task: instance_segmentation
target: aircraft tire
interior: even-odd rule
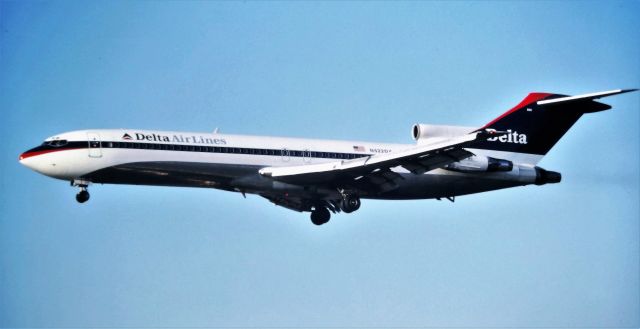
[[[82,203],[83,203],[89,200],[90,196],[89,192],[85,190],[82,190],[76,194],[76,198],[77,202]]]
[[[329,210],[324,207],[318,207],[318,208],[311,212],[311,216],[310,217],[313,224],[318,225],[322,225],[328,222],[330,219],[331,214],[330,214]]]
[[[359,209],[361,204],[360,198],[359,198],[355,196],[346,196],[341,202],[341,209],[346,213],[350,213],[355,211]]]

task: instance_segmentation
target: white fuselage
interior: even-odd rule
[[[306,188],[274,182],[258,175],[258,170],[265,167],[300,166],[353,159],[404,150],[416,146],[412,144],[395,144],[370,142],[325,140],[201,133],[136,130],[132,129],[92,130],[68,132],[47,138],[42,145],[24,153],[20,160],[22,164],[42,174],[62,180],[101,183],[207,187],[250,193],[269,193],[276,192],[305,194]],[[380,195],[368,195],[366,191],[359,193],[364,197],[387,199],[407,199],[447,197],[533,183],[536,177],[534,166],[540,156],[485,150],[474,150],[475,155],[508,158],[517,164],[512,171],[478,174],[439,169],[433,170],[422,175],[413,175],[400,166],[391,170],[406,176],[401,187],[389,193]],[[328,190],[321,192],[328,195],[337,192]]]
[[[546,93],[530,93],[517,105],[480,128],[415,123],[410,131],[416,144],[399,144],[236,135],[127,129],[87,130],[63,133],[46,139],[44,143],[23,153],[19,158],[22,164],[44,175],[69,181],[80,189],[75,199],[81,204],[89,200],[88,186],[92,183],[196,187],[214,188],[228,191],[257,194],[280,206],[297,211],[311,213],[311,221],[318,226],[328,222],[332,213],[350,213],[359,209],[363,198],[376,199],[415,199],[446,198],[452,201],[457,196],[531,184],[541,185],[561,182],[561,174],[535,166],[583,114],[599,112],[610,109],[609,105],[594,101],[599,98],[630,92],[636,89],[621,89],[575,96]]]

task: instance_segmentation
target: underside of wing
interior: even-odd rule
[[[339,205],[340,199],[332,200],[327,200],[319,198],[315,199],[307,198],[285,196],[285,195],[262,193],[261,196],[270,201],[276,205],[292,210],[300,212],[306,211],[310,211],[314,208],[319,207],[324,207],[334,213],[342,211],[341,210]]]

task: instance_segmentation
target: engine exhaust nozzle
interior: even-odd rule
[[[557,172],[551,171],[546,170],[539,167],[535,167],[536,173],[536,177],[535,184],[538,185],[543,185],[549,183],[559,183],[561,180],[561,173]]]

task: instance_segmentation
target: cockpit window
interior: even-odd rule
[[[46,142],[44,144],[54,147],[60,147],[65,145],[69,142],[66,140],[54,140]]]

